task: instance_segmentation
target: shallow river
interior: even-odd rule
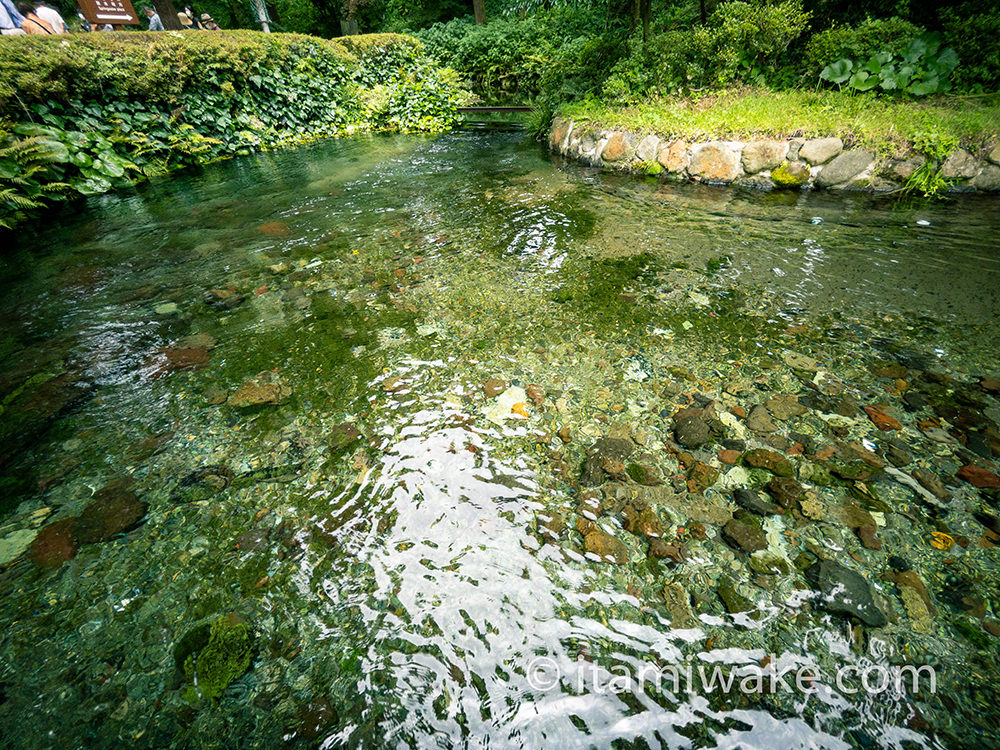
[[[234,160],[78,205],[48,218],[0,257],[0,731],[11,747],[932,748],[1000,747],[1000,586],[998,552],[1000,217],[994,197],[919,205],[852,195],[757,193],[607,175],[555,161],[522,133],[468,130],[437,137],[360,137]]]

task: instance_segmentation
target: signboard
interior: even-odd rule
[[[79,0],[79,4],[85,18],[92,24],[133,25],[139,25],[139,20],[129,0]]]

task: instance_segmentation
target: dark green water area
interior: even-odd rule
[[[553,160],[522,132],[468,129],[436,137],[357,137],[229,161],[66,208],[18,234],[0,258],[0,737],[15,748],[931,748],[1000,747],[1000,503],[997,458],[1000,453],[1000,212],[995,197],[915,205],[851,194],[759,193],[609,175]]]

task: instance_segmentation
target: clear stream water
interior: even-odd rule
[[[998,747],[997,639],[987,628],[1000,613],[996,540],[973,514],[991,510],[996,495],[954,477],[967,462],[996,470],[989,449],[1000,415],[997,398],[975,379],[997,373],[1000,215],[994,197],[909,205],[857,195],[762,193],[638,180],[560,163],[520,132],[465,130],[437,137],[360,137],[239,159],[95,199],[44,219],[0,255],[0,483],[0,735],[9,747],[878,748]],[[720,532],[734,510],[730,489],[767,484],[771,473],[719,460],[725,447],[777,449],[792,460],[809,501],[756,520],[768,547],[754,559]],[[252,636],[251,652],[217,698],[200,696],[184,666],[183,636],[233,613]],[[825,609],[801,570],[823,556],[861,573],[889,622],[871,627]],[[806,669],[809,689],[731,690],[637,679],[642,673],[715,666],[742,677],[762,667]],[[933,666],[937,690],[867,692],[834,680],[836,669],[906,666]],[[887,473],[822,481],[823,445],[855,445],[884,457],[892,439],[908,457]],[[646,497],[660,538],[683,547],[683,562],[646,556],[649,538],[630,531],[615,497]],[[79,530],[109,486],[143,509],[94,540]],[[677,456],[673,413],[712,402],[712,439]],[[602,435],[624,441],[653,480],[599,458],[594,488],[583,477],[588,451]],[[787,392],[809,407],[763,431],[744,424],[743,410]],[[943,479],[951,501],[934,503],[897,476],[921,467]],[[39,550],[44,528],[77,517],[74,551]],[[617,563],[599,559],[582,534],[595,524],[624,546]],[[901,557],[925,585],[933,611],[892,578]],[[862,508],[883,549],[864,547],[842,508]],[[882,404],[903,423],[892,432],[879,431],[856,405]],[[255,377],[272,403],[241,406]],[[689,487],[694,460],[719,472]],[[934,530],[959,543],[943,551],[930,543]]]

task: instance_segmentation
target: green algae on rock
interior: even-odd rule
[[[246,672],[251,663],[253,638],[250,628],[236,614],[230,613],[219,618],[211,623],[198,626],[183,637],[175,649],[175,660],[180,668],[187,685],[183,692],[184,699],[191,703],[217,699],[232,682]]]

